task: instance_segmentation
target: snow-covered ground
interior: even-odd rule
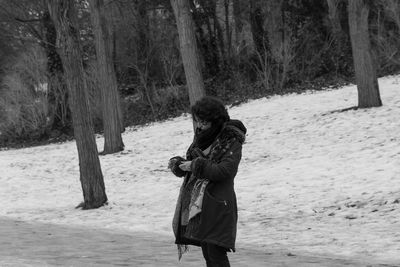
[[[348,86],[340,89],[272,97],[255,100],[230,109],[231,117],[242,120],[248,129],[247,141],[243,149],[243,157],[235,183],[239,208],[238,245],[270,249],[281,249],[316,254],[333,254],[339,257],[369,259],[374,262],[400,263],[400,76],[381,78],[379,82],[384,107],[353,111],[332,112],[357,105],[357,90],[355,86]],[[192,127],[190,115],[185,115],[174,119],[141,127],[128,128],[123,137],[127,150],[113,155],[101,156],[101,163],[110,205],[94,210],[84,211],[73,209],[82,200],[76,146],[74,142],[21,149],[0,151],[0,215],[21,220],[47,222],[59,224],[106,228],[118,231],[145,231],[168,235],[172,241],[171,222],[181,179],[174,176],[167,170],[168,159],[175,155],[183,155],[192,138]],[[101,151],[103,138],[97,137],[98,145]]]

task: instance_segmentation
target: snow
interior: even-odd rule
[[[357,88],[353,85],[334,90],[328,90],[258,99],[229,109],[231,117],[242,120],[248,129],[247,141],[244,146],[242,161],[235,182],[239,208],[238,241],[239,246],[250,246],[265,249],[281,249],[319,255],[327,254],[345,258],[368,259],[372,262],[391,263],[400,263],[400,123],[400,76],[392,76],[379,79],[381,95],[384,106],[378,108],[333,112],[357,105]],[[100,157],[109,205],[96,210],[82,211],[73,208],[82,200],[76,145],[72,142],[20,149],[0,151],[0,216],[31,222],[35,221],[94,228],[106,228],[117,231],[143,231],[172,236],[171,223],[181,179],[174,176],[166,169],[169,157],[184,154],[192,139],[191,117],[187,114],[180,117],[146,126],[129,128],[123,135],[126,148],[124,152]],[[103,141],[102,136],[97,136],[98,148],[102,149]]]

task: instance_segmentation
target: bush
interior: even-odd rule
[[[162,120],[179,115],[185,112],[187,112],[190,105],[186,87],[184,86],[171,86],[155,89],[154,87],[150,95],[150,100],[154,110],[154,115],[148,99],[141,91],[123,98],[122,105],[125,125],[134,125],[146,123],[157,120]]]
[[[45,94],[36,92],[21,81],[21,77],[15,73],[5,77],[2,86],[2,91],[0,97],[0,105],[2,109],[2,122],[0,125],[0,138],[4,141],[11,141],[21,139],[36,139],[47,133],[47,117],[48,109],[47,100]]]
[[[36,46],[23,54],[21,54],[4,76],[0,88],[0,105],[1,113],[0,134],[0,143],[12,142],[17,140],[38,139],[49,132],[48,118],[47,85],[45,82],[45,58],[42,52]]]

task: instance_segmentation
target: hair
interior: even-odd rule
[[[192,116],[200,119],[212,123],[212,125],[220,125],[230,120],[228,112],[221,100],[215,97],[205,96],[196,102],[191,108],[191,112]]]

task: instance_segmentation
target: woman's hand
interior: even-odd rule
[[[185,161],[183,162],[179,165],[179,168],[184,171],[191,171],[191,161]]]
[[[179,158],[177,157],[173,157],[175,158],[171,158],[168,163],[168,168],[172,170],[175,165],[179,160]]]
[[[174,156],[176,157],[171,158],[168,163],[168,167],[173,173],[175,175],[179,177],[181,177],[185,176],[186,172],[182,171],[179,167],[180,164],[185,161],[185,159],[179,156]]]

